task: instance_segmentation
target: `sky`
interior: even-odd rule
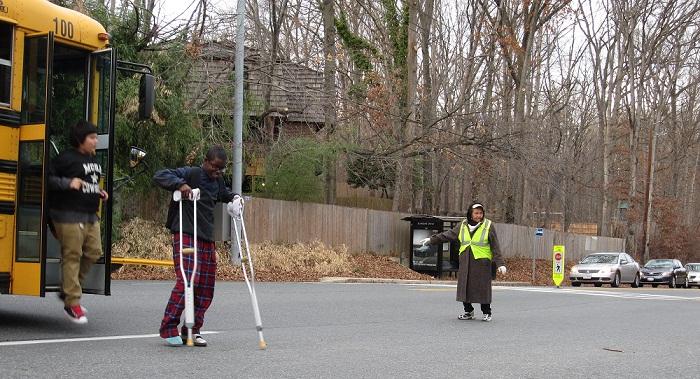
[[[200,0],[156,0],[156,9],[159,9],[158,16],[158,20],[171,20],[175,18],[184,19],[188,19],[196,7]],[[209,3],[217,9],[222,10],[234,10],[238,0],[209,0]]]

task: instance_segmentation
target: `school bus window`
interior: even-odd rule
[[[111,57],[109,52],[94,55],[92,61],[94,77],[93,84],[98,93],[96,101],[97,109],[90,108],[90,114],[94,114],[97,110],[97,120],[96,125],[100,134],[107,133],[109,128],[110,108],[109,106],[110,102],[111,91],[110,87],[111,83]],[[90,106],[94,105],[92,101]]]
[[[46,84],[47,38],[26,38],[25,41],[22,102],[21,120],[23,124],[39,124],[44,122],[45,118]]]
[[[9,24],[0,22],[0,104],[9,105],[10,101],[11,93],[10,94],[11,86],[12,51],[13,43],[13,27]]]
[[[41,247],[41,227],[43,168],[43,162],[44,146],[42,141],[20,142],[17,192],[18,196],[17,209],[17,237],[16,260],[22,262],[39,262]]]
[[[50,134],[52,138],[56,143],[60,151],[70,147],[68,140],[69,131],[78,120],[86,118],[88,71],[89,52],[61,44],[57,42],[54,46],[54,55],[52,73],[52,100],[49,123],[51,127]]]

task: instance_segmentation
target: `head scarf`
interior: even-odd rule
[[[484,212],[484,218],[485,216],[485,212],[484,208],[482,204],[478,202],[476,202],[471,205],[470,206],[467,215],[467,220],[469,225],[474,226],[478,225],[481,222],[477,222],[472,218],[473,210],[476,209],[481,209],[482,212]]]

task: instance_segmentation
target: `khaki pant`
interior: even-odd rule
[[[62,261],[61,265],[62,271],[62,290],[65,295],[64,302],[66,306],[71,306],[79,304],[82,293],[82,289],[81,284],[92,265],[97,261],[102,254],[102,249],[100,237],[100,225],[98,221],[93,223],[54,223],[56,231],[57,237],[61,245]]]

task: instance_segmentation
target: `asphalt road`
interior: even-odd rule
[[[258,350],[250,299],[243,283],[218,282],[214,302],[208,313],[205,326],[208,348],[167,347],[156,334],[172,283],[166,282],[141,282],[113,281],[113,297],[86,296],[83,303],[89,310],[89,325],[77,326],[64,319],[58,299],[0,296],[0,374],[3,378],[26,377],[133,377],[334,378],[492,377],[497,378],[620,377],[699,377],[697,354],[700,342],[700,289],[633,289],[498,287],[494,289],[493,322],[456,320],[462,306],[454,300],[454,287],[386,284],[259,283],[257,287],[268,350]]]

